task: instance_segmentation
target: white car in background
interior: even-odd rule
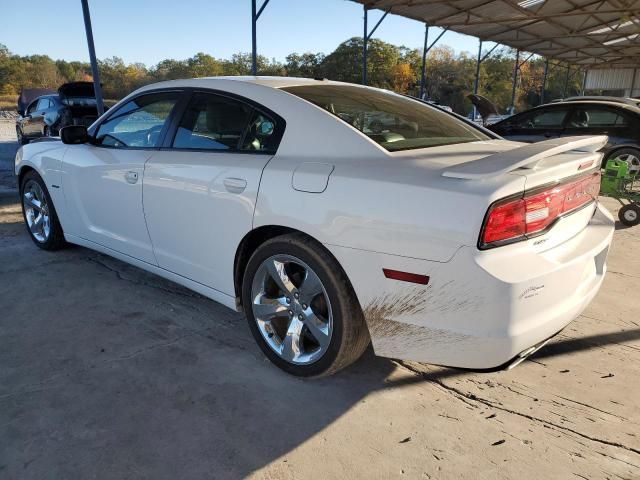
[[[176,282],[229,307],[244,311],[258,345],[274,363],[291,374],[306,376],[331,374],[355,361],[371,341],[377,355],[483,370],[515,363],[539,347],[581,313],[601,287],[614,227],[612,216],[597,202],[603,137],[573,137],[527,145],[506,141],[478,126],[416,100],[382,90],[337,82],[289,78],[237,77],[171,81],[143,87],[119,102],[87,130],[79,125],[62,129],[62,141],[39,142],[20,148],[15,162],[26,224],[35,245],[52,251],[69,242],[105,253]]]

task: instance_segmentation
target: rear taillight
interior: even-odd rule
[[[593,201],[598,196],[600,185],[600,173],[596,172],[572,178],[559,183],[535,189],[524,193],[522,197],[512,197],[498,201],[491,205],[486,215],[480,237],[479,248],[484,249],[490,248],[527,239],[540,234],[547,230],[559,217],[570,213]]]

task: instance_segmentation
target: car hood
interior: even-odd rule
[[[77,97],[86,98],[95,98],[95,92],[93,82],[88,82],[72,82],[61,85],[58,89],[58,92],[61,98],[79,98]]]
[[[474,94],[469,94],[467,97],[477,109],[482,118],[487,118],[491,115],[500,115],[495,104],[485,97],[480,95]]]

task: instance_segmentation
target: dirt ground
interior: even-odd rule
[[[253,341],[243,316],[165,280],[79,246],[54,253],[39,251],[27,236],[10,170],[16,146],[11,122],[0,122],[0,479],[121,478],[185,479],[220,478],[290,479],[313,478],[503,479],[640,478],[640,227],[616,230],[605,284],[592,305],[545,348],[511,371],[475,373],[377,358],[369,351],[356,365],[331,378],[303,381],[280,372],[265,359]],[[604,198],[604,203],[615,210],[616,203]]]

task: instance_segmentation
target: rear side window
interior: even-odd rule
[[[577,107],[573,112],[569,121],[569,126],[576,128],[591,128],[625,126],[628,124],[627,119],[622,115],[612,110],[605,109],[594,107]]]
[[[275,151],[275,124],[272,119],[256,110],[251,106],[235,99],[220,95],[204,93],[195,93],[191,99],[177,129],[173,143],[173,148],[203,150],[248,151],[255,151],[268,152]]]
[[[146,148],[159,146],[161,133],[172,110],[178,99],[180,92],[161,92],[140,96],[126,103],[97,128],[96,143],[105,146],[120,148]]]
[[[397,151],[492,139],[479,130],[452,116],[418,101],[388,92],[361,87],[345,85],[312,85],[306,86],[284,87],[283,90],[300,97],[328,111],[360,131],[389,151]]]
[[[524,114],[510,122],[514,126],[518,128],[529,129],[538,129],[561,128],[568,113],[568,109],[556,108],[552,109],[535,111]]]

